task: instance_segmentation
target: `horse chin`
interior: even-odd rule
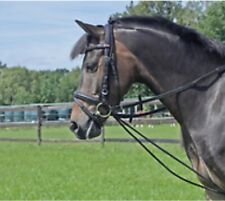
[[[101,127],[100,127],[93,121],[92,120],[89,124],[88,128],[86,132],[86,139],[89,139],[97,137],[101,134]]]
[[[84,140],[87,139],[91,139],[97,137],[101,134],[101,127],[98,126],[94,121],[90,121],[90,123],[89,121],[85,127],[85,129],[82,129],[80,126],[79,129],[77,129],[75,133],[78,139]]]

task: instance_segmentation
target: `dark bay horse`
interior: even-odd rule
[[[85,54],[82,68],[82,72],[80,84],[78,91],[75,96],[76,100],[74,104],[71,116],[71,128],[79,138],[84,139],[98,136],[101,132],[101,127],[110,114],[108,105],[112,106],[117,105],[133,83],[138,82],[146,84],[156,95],[178,87],[195,79],[225,64],[225,48],[222,44],[207,38],[192,29],[177,24],[160,17],[136,17],[119,18],[112,21],[106,26],[96,26],[77,21],[81,28],[86,32],[76,44],[71,53],[71,57],[74,58],[80,54]],[[199,180],[206,186],[225,191],[225,106],[223,103],[225,100],[225,80],[223,72],[215,73],[193,86],[182,92],[174,94],[171,96],[161,98],[161,100],[181,126],[182,134],[185,150],[191,162],[194,169],[207,178],[207,181]],[[212,192],[206,190],[206,194],[209,199],[218,199],[225,200],[225,195]],[[109,59],[113,58],[113,65]],[[102,103],[97,103],[100,98]],[[108,55],[108,61],[104,58]],[[104,66],[108,66],[111,65],[110,69]]]

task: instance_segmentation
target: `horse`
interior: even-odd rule
[[[177,121],[181,128],[184,148],[194,170],[208,179],[206,180],[199,177],[200,182],[205,186],[225,192],[225,126],[224,122],[225,114],[225,90],[224,67],[217,72],[219,66],[225,65],[225,46],[221,43],[207,37],[193,29],[178,24],[158,16],[150,17],[134,16],[111,19],[105,26],[88,24],[77,20],[78,25],[86,32],[76,43],[71,52],[72,60],[81,54],[85,55],[83,60],[80,84],[75,95],[75,101],[72,108],[70,129],[81,139],[93,138],[99,136],[101,132],[101,128],[111,113],[111,107],[118,105],[133,83],[142,83],[149,87],[154,94],[158,95],[177,88],[190,82],[197,79],[198,81],[188,87],[184,90],[178,90],[168,96],[159,96],[161,101]],[[212,200],[225,200],[225,194],[211,191],[206,189],[206,198]],[[202,75],[209,75],[199,79]]]

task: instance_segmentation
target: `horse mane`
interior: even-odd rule
[[[160,29],[162,29],[176,35],[180,36],[181,39],[189,44],[193,44],[198,45],[206,50],[206,51],[215,53],[223,57],[225,56],[225,44],[212,39],[210,39],[204,36],[195,30],[187,27],[185,26],[179,25],[163,17],[159,16],[150,17],[144,16],[127,16],[129,17],[125,17],[114,19],[113,23],[114,22],[116,24],[120,24],[120,26],[132,26],[140,28],[140,26],[144,28],[148,27],[152,28],[153,27]]]
[[[141,27],[145,28],[147,27],[151,28],[154,27],[158,29],[162,29],[176,35],[180,36],[180,38],[188,44],[191,45],[197,45],[209,52],[214,53],[222,57],[225,57],[225,44],[212,39],[210,39],[204,36],[195,30],[187,27],[185,26],[179,25],[163,17],[159,16],[150,17],[144,16],[128,16],[130,17],[125,17],[113,19],[113,23],[115,24],[119,24],[119,27],[131,27],[135,28],[136,27],[141,28]],[[76,58],[79,54],[83,54],[88,43],[89,34],[84,34],[77,42],[74,46],[72,50],[70,55],[71,59],[72,59]]]

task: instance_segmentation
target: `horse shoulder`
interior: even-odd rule
[[[193,122],[190,121],[188,125],[183,130],[182,128],[184,141],[186,140],[185,148],[191,161],[194,168],[218,186],[225,190],[225,77],[221,77],[223,78],[217,82],[206,92],[201,94],[202,96],[202,105],[198,107],[197,112],[193,112]]]

